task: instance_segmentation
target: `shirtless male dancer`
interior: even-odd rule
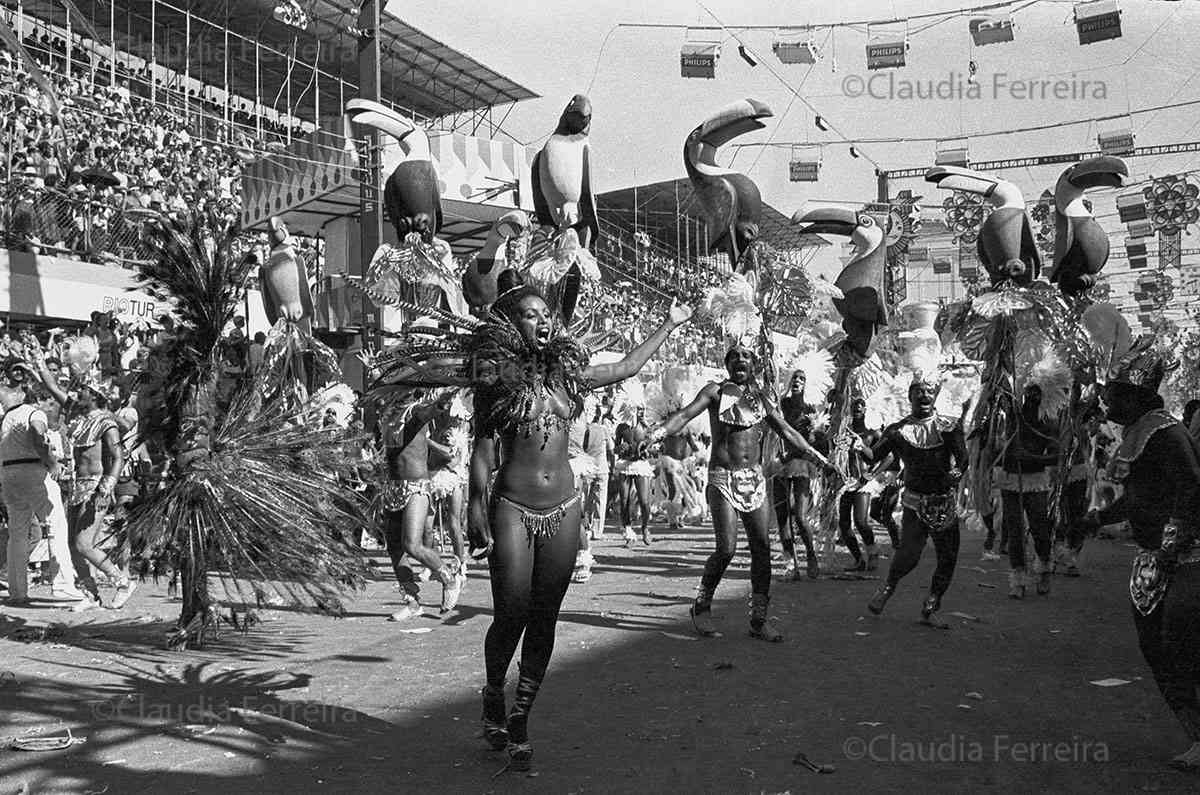
[[[440,612],[445,613],[455,608],[465,580],[459,559],[455,558],[454,570],[442,562],[439,552],[425,545],[426,521],[430,511],[429,432],[431,423],[449,410],[453,392],[448,393],[431,405],[418,405],[408,410],[408,416],[389,422],[387,417],[382,418],[387,480],[383,483],[381,496],[386,544],[401,591],[402,608],[389,617],[394,621],[401,621],[420,614],[417,584],[410,568],[402,563],[403,554],[407,554],[428,568],[443,586]]]
[[[685,507],[684,498],[687,488],[683,481],[687,477],[683,462],[698,448],[690,433],[685,429],[681,432],[664,438],[659,455],[659,468],[662,473],[667,489],[666,511],[670,531],[678,530],[682,526],[680,516]]]
[[[773,501],[782,548],[788,560],[787,571],[794,579],[799,577],[800,567],[795,548],[795,533],[799,533],[805,548],[807,563],[807,576],[811,579],[818,579],[820,570],[807,518],[812,496],[811,483],[816,468],[804,457],[784,448],[779,451],[779,461],[775,468],[772,484]],[[805,401],[806,374],[801,370],[796,370],[791,377],[787,394],[781,399],[779,408],[784,420],[811,444],[813,443],[813,419],[816,409]]]
[[[850,400],[851,420],[849,431],[857,436],[860,443],[849,453],[849,484],[839,499],[839,527],[841,539],[856,562],[845,570],[849,572],[874,571],[877,565],[878,557],[869,515],[871,493],[866,487],[870,477],[869,462],[855,450],[869,449],[881,438],[881,433],[865,426],[866,402],[860,395],[854,394]],[[856,529],[864,542],[861,550],[854,534]]]
[[[746,528],[751,554],[750,636],[778,643],[784,637],[767,618],[771,577],[770,549],[763,463],[764,425],[774,430],[788,446],[826,468],[830,465],[784,418],[777,406],[768,404],[755,380],[757,355],[744,346],[734,346],[725,354],[728,381],[707,384],[688,406],[673,414],[650,435],[655,443],[682,430],[686,424],[707,409],[713,436],[707,490],[716,539],[716,549],[708,558],[691,614],[697,632],[711,638],[718,634],[711,618],[711,602],[716,589],[735,553],[738,516]]]

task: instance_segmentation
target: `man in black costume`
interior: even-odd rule
[[[1108,419],[1124,426],[1123,439],[1112,464],[1113,478],[1124,485],[1124,495],[1109,507],[1089,514],[1086,523],[1092,528],[1127,521],[1140,550],[1134,560],[1129,588],[1140,647],[1163,697],[1185,729],[1192,746],[1170,762],[1173,767],[1200,773],[1200,700],[1196,694],[1200,681],[1200,545],[1196,545],[1200,512],[1200,451],[1184,426],[1163,408],[1163,401],[1157,392],[1167,369],[1161,355],[1154,350],[1152,338],[1144,337],[1118,362],[1104,392]]]
[[[931,377],[918,373],[909,388],[910,415],[885,429],[881,439],[863,454],[868,460],[880,461],[890,453],[902,462],[904,483],[900,547],[895,551],[886,582],[869,601],[868,608],[876,615],[881,613],[900,580],[918,564],[928,538],[932,538],[937,555],[937,565],[931,581],[930,592],[922,607],[922,618],[928,622],[940,607],[942,597],[950,585],[959,549],[959,526],[955,511],[955,492],[966,457],[961,422],[937,415],[934,406],[940,385]]]

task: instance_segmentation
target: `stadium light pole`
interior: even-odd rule
[[[357,262],[347,262],[347,272],[358,276],[364,275],[364,265],[374,254],[383,241],[383,209],[381,205],[381,135],[377,130],[367,129],[367,160],[364,179],[360,186],[361,221],[360,228],[361,255]],[[364,0],[355,24],[358,30],[358,72],[359,98],[381,103],[381,55],[380,30],[383,0]],[[378,346],[379,338],[369,340],[370,329],[374,329],[377,335],[380,325],[380,314],[365,295],[361,295],[362,307],[362,343],[365,347],[369,341]]]

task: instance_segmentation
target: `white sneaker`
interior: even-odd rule
[[[139,584],[134,580],[128,579],[118,584],[109,609],[116,610],[122,609],[132,596]]]
[[[84,593],[73,587],[53,588],[52,586],[51,595],[53,599],[65,601],[79,601],[84,599]]]
[[[102,607],[101,603],[96,597],[89,593],[84,592],[82,595],[83,599],[69,609],[73,613],[79,613],[94,609],[98,609]]]
[[[422,611],[419,602],[411,597],[405,595],[402,601],[400,609],[390,614],[388,620],[394,622],[402,622],[422,614]]]

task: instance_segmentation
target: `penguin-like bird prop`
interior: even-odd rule
[[[497,279],[500,273],[507,268],[507,242],[529,230],[530,224],[525,211],[513,210],[499,217],[493,224],[484,245],[467,267],[462,278],[463,297],[474,312],[483,312],[493,304],[498,294]]]
[[[842,297],[833,299],[834,306],[843,317],[842,326],[851,347],[860,357],[867,357],[871,343],[878,329],[888,324],[887,306],[884,297],[884,276],[886,261],[886,249],[883,229],[871,215],[844,208],[802,208],[792,216],[793,223],[802,225],[804,233],[820,234],[824,233],[851,238],[855,252],[835,281],[835,286],[842,292]]]
[[[592,114],[591,102],[583,95],[575,95],[562,112],[556,129],[535,157],[531,167],[533,198],[538,224],[553,227],[560,233],[569,228],[575,229],[582,247],[592,249],[599,238],[599,228],[590,179],[590,147],[588,138]]]
[[[1085,203],[1084,195],[1087,190],[1102,187],[1124,187],[1129,176],[1128,167],[1121,158],[1110,156],[1100,156],[1087,159],[1068,168],[1060,175],[1054,190],[1056,222],[1054,260],[1050,281],[1057,284],[1064,294],[1073,295],[1093,286],[1109,255],[1108,236]]]
[[[1028,286],[1040,273],[1042,264],[1021,191],[1014,183],[969,169],[950,166],[939,166],[927,170],[924,180],[934,183],[941,189],[962,191],[986,198],[995,208],[982,224],[977,243],[978,258],[988,272],[993,287],[1009,280],[1017,286]]]
[[[269,322],[273,325],[281,318],[299,326],[303,332],[308,333],[314,309],[312,297],[304,265],[296,255],[288,229],[280,218],[272,217],[270,221],[272,246],[267,263],[260,267],[260,279],[264,309]]]
[[[709,234],[710,252],[725,251],[733,271],[744,272],[752,269],[752,264],[745,261],[745,254],[759,234],[762,201],[758,187],[749,177],[717,165],[717,149],[738,136],[765,128],[762,119],[773,117],[771,109],[765,103],[752,99],[745,99],[722,108],[691,131],[684,144],[684,163],[686,171],[702,210]]]
[[[409,234],[416,233],[425,244],[431,244],[435,235],[440,231],[443,221],[438,174],[431,156],[427,133],[413,121],[382,105],[368,100],[354,99],[347,103],[347,114],[352,122],[372,127],[391,136],[399,143],[404,158],[386,179],[384,190],[384,206],[393,224],[399,241],[403,242]]]

